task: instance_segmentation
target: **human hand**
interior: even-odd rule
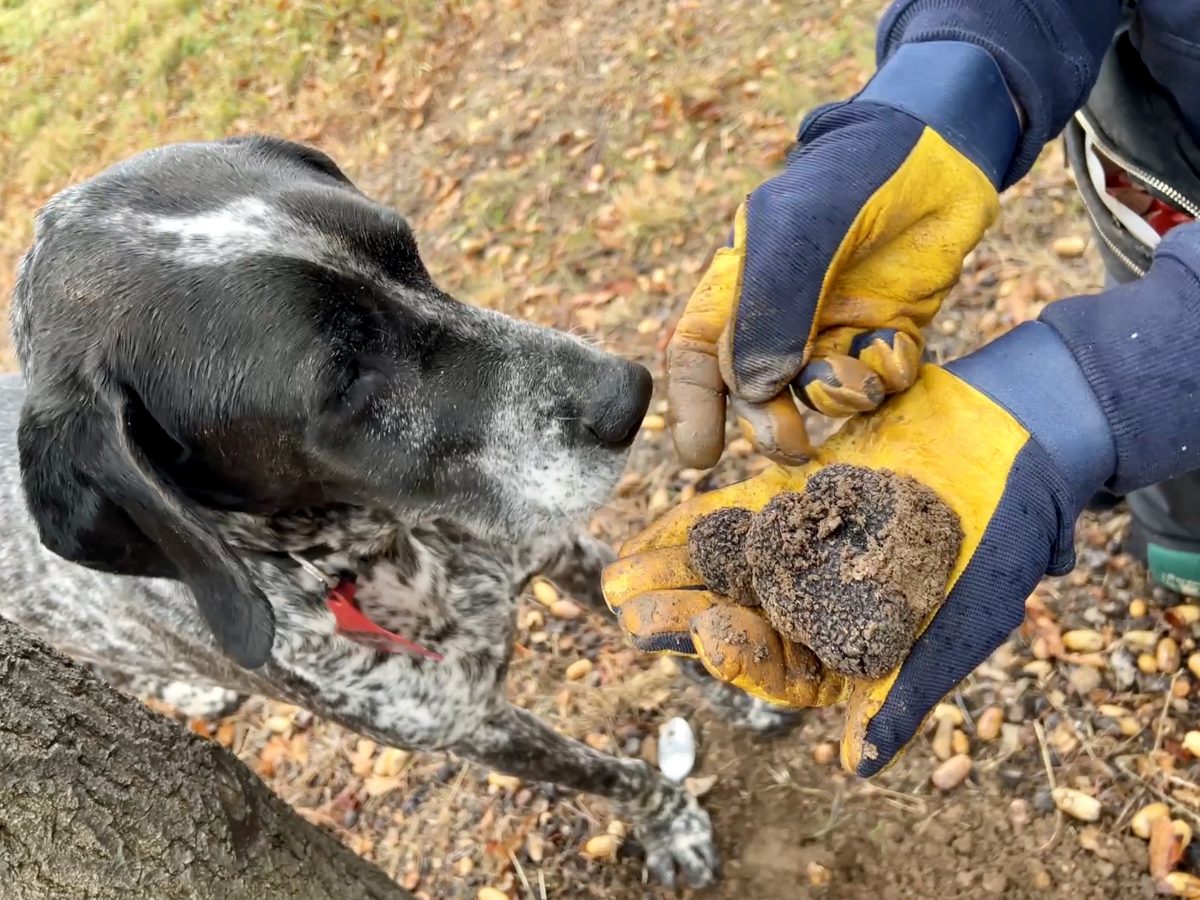
[[[775,467],[750,480],[704,494],[666,514],[622,547],[621,558],[604,572],[604,594],[634,646],[644,650],[696,656],[713,675],[768,701],[787,706],[822,706],[849,700],[841,757],[846,768],[870,776],[882,769],[910,740],[934,705],[995,649],[1022,620],[1025,600],[1044,573],[1062,573],[1073,567],[1072,526],[1087,499],[1110,475],[1116,462],[1107,420],[1073,357],[1048,325],[1032,322],[946,368],[924,365],[915,384],[871,415],[854,418],[818,450],[814,460],[799,467]],[[734,506],[758,511],[782,491],[802,491],[811,474],[835,462],[906,474],[933,490],[959,517],[964,537],[942,603],[925,622],[903,664],[879,679],[848,678],[823,668],[808,649],[779,636],[757,609],[745,607],[705,589],[689,564],[686,543],[691,524],[713,510]]]
[[[953,41],[903,46],[854,100],[814,110],[800,128],[800,145],[781,174],[757,188],[737,210],[729,245],[718,250],[685,308],[668,347],[667,377],[670,427],[678,454],[687,465],[702,468],[715,464],[723,450],[727,398],[746,436],[777,463],[802,463],[811,453],[801,413],[791,395],[823,414],[842,417],[869,411],[916,380],[923,348],[922,332],[959,276],[963,260],[998,214],[997,190],[1020,133],[1017,115],[995,62],[981,48]]]

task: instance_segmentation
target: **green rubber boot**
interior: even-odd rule
[[[1179,478],[1129,494],[1126,499],[1133,516],[1125,550],[1145,563],[1154,582],[1166,589],[1191,598],[1200,597],[1200,473],[1190,473]]]

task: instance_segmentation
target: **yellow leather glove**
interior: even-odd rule
[[[813,462],[797,467],[776,466],[753,479],[699,496],[665,515],[623,546],[620,559],[603,573],[604,595],[634,645],[643,650],[697,656],[712,675],[771,702],[797,708],[850,701],[841,755],[847,769],[873,775],[909,741],[932,706],[996,647],[1022,621],[1025,599],[1044,573],[1068,571],[1074,563],[1071,533],[1079,511],[1116,465],[1107,421],[1073,358],[1046,324],[1030,323],[948,369],[924,365],[915,384],[871,414],[851,420],[819,449]],[[849,679],[822,669],[810,652],[776,634],[757,609],[743,607],[705,589],[689,565],[686,542],[691,523],[714,510],[732,505],[758,511],[779,492],[801,490],[814,471],[834,462],[894,471],[914,478],[935,491],[960,517],[964,538],[942,606],[929,617],[903,665],[885,677],[872,680]]]
[[[727,397],[744,434],[775,461],[791,465],[807,459],[811,451],[801,413],[791,394],[819,412],[838,417],[869,411],[914,381],[924,348],[921,334],[960,275],[963,260],[998,214],[998,189],[1019,135],[1018,117],[993,59],[979,47],[954,41],[903,46],[853,101],[816,110],[801,127],[799,145],[782,174],[757,188],[738,209],[728,245],[718,251],[681,314],[667,351],[669,423],[677,451],[686,465],[702,468],[715,464],[723,451]],[[929,93],[930,70],[946,72],[939,91]]]

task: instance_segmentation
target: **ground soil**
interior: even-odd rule
[[[785,492],[772,499],[754,518],[745,540],[745,558],[753,574],[754,591],[767,617],[781,634],[812,649],[825,666],[846,676],[879,678],[901,663],[924,620],[941,600],[963,537],[957,515],[929,489],[910,478],[891,472],[841,464],[826,467],[809,479],[803,492]]]

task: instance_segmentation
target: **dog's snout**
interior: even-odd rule
[[[647,411],[653,387],[652,377],[646,368],[636,363],[620,360],[610,365],[593,386],[591,396],[584,403],[581,423],[588,434],[602,445],[614,447],[626,447],[632,442]]]

